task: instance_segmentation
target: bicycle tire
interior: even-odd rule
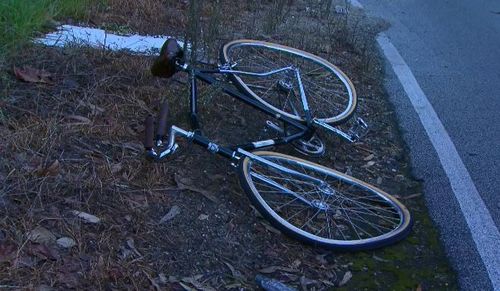
[[[353,114],[357,105],[357,96],[354,86],[347,76],[337,67],[324,59],[301,50],[277,44],[261,41],[241,39],[232,41],[224,45],[221,50],[221,63],[226,64],[238,63],[235,68],[249,70],[252,66],[258,72],[291,65],[290,63],[276,64],[277,60],[282,61],[287,58],[295,59],[292,65],[307,73],[302,75],[302,79],[308,101],[312,116],[320,121],[334,125],[341,124]],[[278,114],[284,115],[299,121],[305,121],[304,117],[299,112],[292,110],[294,105],[300,105],[298,100],[288,108],[277,95],[264,96],[269,93],[269,89],[263,93],[256,90],[250,76],[240,76],[236,74],[229,74],[230,78],[239,90],[249,95]],[[274,53],[274,58],[264,60],[264,68],[255,65],[259,54],[263,57],[264,53]],[[253,54],[253,59],[238,59],[237,50]],[[313,75],[318,75],[320,80],[324,78],[324,85],[329,85],[325,88],[318,85],[317,80],[312,80]],[[269,65],[279,65],[270,69]],[[272,76],[283,76],[281,73]],[[314,65],[318,68],[311,69]],[[275,83],[275,79],[269,82]],[[325,72],[324,76],[319,74]],[[297,95],[296,99],[301,96]],[[253,91],[250,87],[254,87]]]
[[[264,217],[276,228],[285,234],[306,243],[334,250],[354,251],[378,248],[397,242],[407,236],[412,226],[412,220],[409,212],[405,206],[392,196],[377,188],[364,182],[329,168],[291,156],[273,152],[260,151],[252,153],[258,156],[291,169],[313,176],[320,177],[327,183],[330,195],[326,195],[324,190],[295,176],[291,179],[276,169],[265,166],[260,162],[246,157],[239,163],[239,172],[240,184],[247,194],[252,203]],[[295,192],[299,189],[305,194],[300,197],[319,197],[323,201],[311,200],[311,205],[307,205],[296,198],[292,199],[282,190],[275,191],[280,187],[286,187],[287,191]],[[266,168],[272,175],[263,176],[281,184],[277,186],[255,182],[259,180],[256,175],[264,175]],[[308,210],[304,219],[308,219],[302,227],[298,227],[298,221],[304,213],[300,206]],[[278,210],[277,206],[279,199],[283,199],[284,203]],[[314,210],[314,215],[309,217],[310,209]],[[322,226],[318,233],[312,232]],[[324,224],[328,225],[328,230],[323,231],[325,228]]]

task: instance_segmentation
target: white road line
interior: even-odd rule
[[[477,248],[486,268],[494,290],[500,290],[500,234],[486,206],[478,192],[450,137],[408,66],[397,50],[384,33],[380,33],[376,40],[382,49],[409,98],[428,136],[436,151],[454,192]]]

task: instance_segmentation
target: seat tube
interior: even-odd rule
[[[310,126],[312,125],[312,117],[310,111],[309,105],[307,99],[303,85],[299,69],[295,68],[295,71],[298,83],[300,94],[302,104],[307,124]]]
[[[190,116],[191,126],[196,130],[198,130],[200,126],[199,125],[198,117],[197,112],[197,83],[195,75],[193,70],[190,70],[189,74],[190,84]]]

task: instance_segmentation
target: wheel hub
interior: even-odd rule
[[[283,79],[278,82],[278,84],[279,88],[283,91],[287,93],[291,91],[292,91],[293,87],[292,83],[288,80]]]
[[[327,204],[322,201],[318,200],[314,200],[312,201],[311,202],[312,206],[313,206],[321,210],[328,210],[329,208],[328,204]]]
[[[323,194],[329,196],[335,195],[336,191],[329,186],[330,185],[325,184],[318,187],[318,190]]]

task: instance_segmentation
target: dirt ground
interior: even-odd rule
[[[419,182],[412,179],[406,153],[391,106],[387,103],[382,84],[383,69],[373,44],[373,35],[385,26],[352,11],[347,15],[337,13],[321,1],[212,1],[201,8],[203,34],[200,43],[210,60],[223,41],[244,37],[262,39],[290,45],[322,56],[339,66],[353,81],[360,97],[359,113],[370,125],[370,132],[360,143],[350,144],[323,133],[327,146],[326,156],[316,159],[306,158],[362,179],[398,196],[415,218],[414,229],[409,237],[396,245],[373,251],[350,253],[333,252],[304,245],[280,234],[256,213],[238,184],[236,173],[228,161],[180,140],[180,151],[164,163],[149,163],[143,157],[142,137],[144,133],[143,119],[149,114],[156,114],[160,103],[166,99],[171,107],[171,121],[177,125],[188,128],[186,75],[179,74],[168,80],[153,78],[148,70],[154,58],[75,46],[57,49],[33,46],[21,52],[4,67],[0,100],[0,288],[44,290],[64,289],[251,290],[256,289],[255,276],[260,274],[303,290],[432,290],[457,289],[456,281],[438,239],[438,234],[427,214]],[[96,7],[86,24],[142,33],[183,35],[189,14],[187,1],[127,1],[109,0],[107,7]],[[222,143],[240,143],[269,135],[263,129],[266,118],[220,92],[218,88],[201,86],[201,118],[205,134]],[[50,72],[49,83],[27,83],[16,80],[11,68],[27,65]],[[288,145],[274,150],[305,158]],[[162,220],[168,212],[171,218]]]

